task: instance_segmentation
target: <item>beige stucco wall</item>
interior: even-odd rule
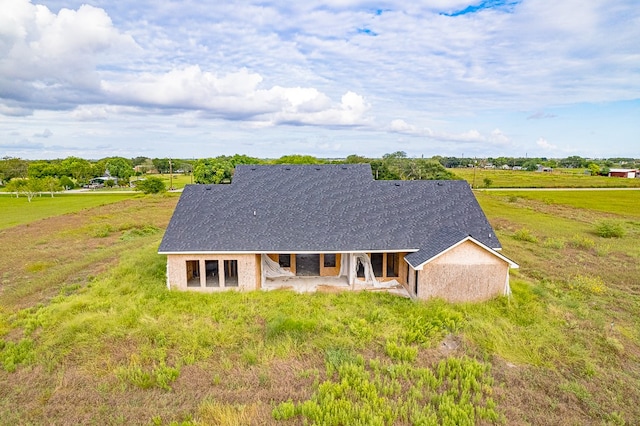
[[[509,264],[471,241],[466,241],[457,247],[426,264],[418,274],[418,299],[427,299],[437,297],[452,302],[482,301],[504,294],[505,285],[508,278]]]
[[[259,255],[251,254],[243,254],[231,255],[223,254],[201,255],[175,255],[167,255],[167,276],[169,287],[173,289],[208,292],[212,292],[230,290],[254,290],[259,287],[260,279],[260,259]],[[219,268],[223,268],[224,260],[237,260],[237,265],[238,287],[224,287],[222,281],[220,287],[209,287],[205,286],[206,278],[202,272],[200,275],[200,287],[187,286],[187,269],[186,262],[196,260],[200,262],[200,270],[205,271],[204,260],[218,260],[219,264]]]

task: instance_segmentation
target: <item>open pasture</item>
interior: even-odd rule
[[[631,188],[640,188],[640,179],[613,178],[602,176],[592,176],[581,173],[576,173],[577,169],[562,169],[551,172],[523,171],[525,170],[516,171],[512,170],[473,168],[448,169],[465,180],[476,189],[485,187],[485,179],[491,180],[490,188]]]
[[[80,423],[133,424],[346,424],[358,417],[366,424],[633,424],[640,416],[640,390],[640,253],[637,243],[640,232],[635,191],[621,191],[614,206],[606,211],[611,192],[535,192],[481,191],[476,194],[503,244],[503,253],[522,266],[512,274],[513,295],[484,303],[452,305],[440,301],[416,302],[380,293],[322,293],[299,295],[284,291],[203,295],[165,290],[165,260],[155,251],[178,198],[174,196],[135,196],[104,205],[96,205],[4,227],[0,234],[6,253],[0,260],[0,418],[9,424]],[[624,227],[622,238],[601,238],[595,225],[603,219]]]
[[[0,195],[0,229],[8,228],[13,226],[30,223],[39,220],[71,213],[75,213],[95,207],[119,202],[125,199],[133,198],[137,194],[56,194],[53,198],[48,194],[43,193],[42,196],[34,197],[30,203],[24,196],[16,197],[10,194],[4,194]]]

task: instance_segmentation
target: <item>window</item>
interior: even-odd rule
[[[336,267],[336,254],[324,254],[324,267],[328,268],[332,268]]]
[[[206,282],[206,287],[220,287],[219,272],[219,267],[218,260],[205,260]]]
[[[238,265],[237,260],[224,260],[224,267],[225,287],[238,287]]]
[[[200,266],[198,260],[187,260],[186,263],[186,269],[187,287],[201,287],[200,280]]]
[[[291,264],[291,255],[289,254],[280,254],[279,257],[279,263],[280,267],[286,268],[290,268]]]
[[[384,253],[372,253],[370,257],[371,259],[372,266],[375,277],[383,277],[383,259]]]
[[[387,264],[386,277],[399,277],[399,253],[387,253]]]

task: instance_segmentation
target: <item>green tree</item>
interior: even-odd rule
[[[170,164],[170,160],[167,158],[153,158],[152,161],[153,165],[158,172],[158,173],[162,174],[169,173],[171,168]]]
[[[273,162],[275,164],[289,164],[293,165],[302,164],[302,165],[307,164],[323,164],[326,162],[310,155],[303,155],[295,154],[293,155],[286,155],[281,157]]]
[[[367,158],[354,154],[347,156],[344,162],[346,164],[351,164],[368,163],[370,162]]]
[[[399,180],[401,177],[389,169],[388,165],[383,160],[375,159],[370,161],[373,177],[377,180]]]
[[[87,160],[76,157],[68,157],[60,162],[61,176],[68,176],[74,179],[81,185],[86,184],[92,177],[96,176],[93,165]],[[96,174],[102,174],[101,172]]]
[[[5,157],[0,160],[0,181],[9,181],[15,178],[27,178],[28,162],[19,158]]]
[[[600,174],[601,170],[600,166],[598,164],[591,162],[593,163],[589,163],[587,168],[592,176],[596,176]]]
[[[60,179],[60,184],[62,187],[62,188],[66,190],[75,188],[75,184],[71,178],[67,176],[62,176]]]
[[[136,186],[136,190],[141,191],[146,194],[155,194],[167,191],[164,181],[160,178],[151,176],[145,179],[137,182]]]
[[[408,162],[410,165],[410,172],[408,175],[408,179],[415,180],[413,179],[422,180],[445,180],[458,179],[456,175],[445,168],[440,162],[429,159],[424,159],[409,159]]]
[[[132,158],[131,161],[133,166],[136,166],[141,165],[146,163],[150,160],[148,157],[138,156],[139,157]]]
[[[23,178],[15,178],[13,179],[12,179],[7,183],[5,187],[6,191],[15,193],[17,199],[19,196],[22,192],[22,188],[27,185],[27,179]]]
[[[109,159],[106,163],[106,167],[105,171],[109,169],[110,175],[118,178],[118,179],[127,180],[133,175],[133,167],[130,160],[120,157],[114,157]]]
[[[233,173],[233,164],[224,156],[214,158],[202,159],[195,162],[193,174],[195,183],[206,184],[218,184],[224,181],[230,181]]]
[[[40,187],[50,193],[51,197],[53,197],[54,193],[62,190],[62,186],[59,178],[51,176],[47,176],[42,179],[40,183]]]
[[[32,198],[39,194],[40,192],[44,190],[43,179],[29,178],[31,179],[12,179],[7,186],[7,191],[15,192],[17,197],[21,194],[26,196],[29,202],[31,202]]]
[[[59,162],[45,161],[34,161],[29,163],[28,170],[28,177],[33,178],[40,179],[49,176],[59,176],[61,173]]]

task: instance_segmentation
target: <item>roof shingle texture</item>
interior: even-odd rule
[[[237,166],[232,185],[188,185],[183,192],[159,248],[160,253],[194,252],[330,252],[391,250],[422,250],[414,255],[416,262],[444,245],[455,243],[469,235],[491,248],[500,248],[500,244],[466,181],[374,181],[369,164],[348,165],[311,165]]]

